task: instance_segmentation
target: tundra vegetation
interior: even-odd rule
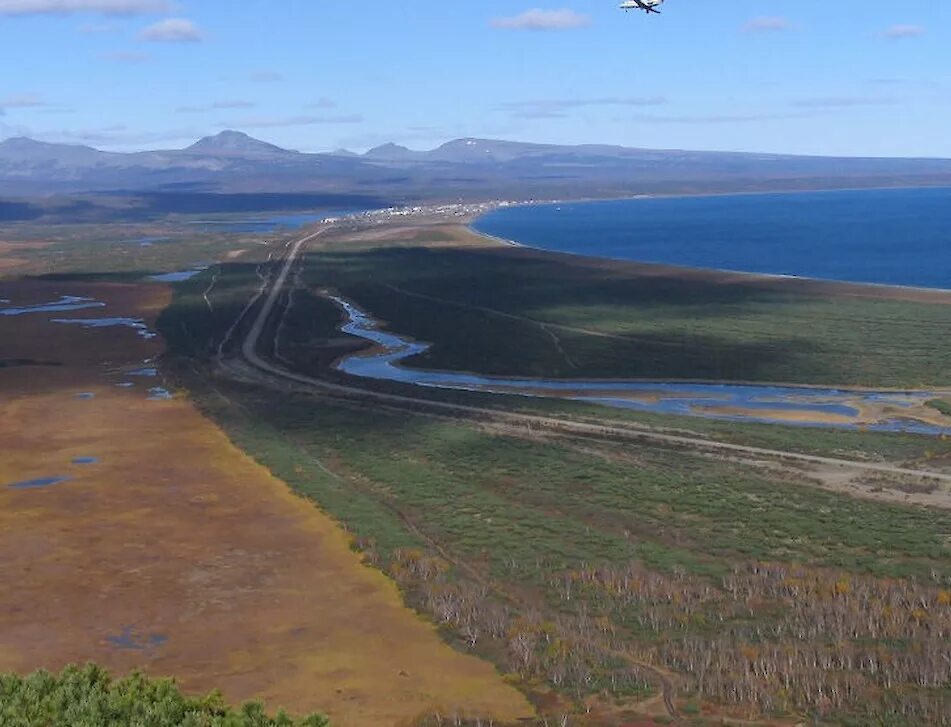
[[[675,711],[699,723],[725,715],[751,719],[809,719],[823,724],[947,725],[951,694],[951,515],[946,511],[862,500],[808,486],[780,472],[655,446],[570,441],[511,427],[437,419],[418,413],[225,381],[211,376],[218,344],[266,269],[234,265],[221,269],[211,309],[201,299],[202,279],[182,284],[161,325],[172,349],[165,365],[241,447],[343,524],[366,560],[398,582],[408,602],[435,621],[452,644],[495,662],[546,714],[585,713],[588,720],[635,713],[668,698]],[[512,373],[523,352],[539,348],[516,334],[536,327],[475,310],[462,321],[435,302],[387,291],[410,276],[425,295],[490,296],[495,307],[543,281],[518,267],[556,264],[510,260],[483,268],[483,252],[416,249],[419,240],[402,240],[403,247],[341,250],[333,244],[312,253],[297,277],[315,287],[332,287],[438,345],[426,365],[449,364],[455,343],[487,353],[465,367]],[[616,413],[645,421],[758,444],[785,443],[788,449],[904,462],[930,459],[938,467],[949,454],[948,443],[931,438],[720,423]],[[904,315],[938,316],[944,306],[909,301],[800,301],[762,291],[709,317],[724,339],[748,337],[751,321],[764,329],[791,311],[805,322],[822,310],[828,319],[794,332],[833,347],[853,304],[876,331],[899,331]],[[298,369],[333,377],[327,365],[343,351],[337,309],[317,295],[298,288],[289,315],[262,338],[262,352]],[[885,362],[848,362],[843,354],[811,360],[811,375],[851,375],[885,383]],[[936,380],[939,343],[904,330],[922,356],[908,363],[902,379]],[[593,417],[592,408],[502,399],[505,406]],[[593,341],[588,376],[629,358]],[[762,358],[755,373],[790,371],[799,371],[777,354]],[[553,352],[543,363],[518,373],[565,373]],[[454,393],[429,395],[481,403],[484,396]],[[676,306],[669,300],[656,317],[670,319]],[[628,326],[637,326],[635,303],[629,303]]]

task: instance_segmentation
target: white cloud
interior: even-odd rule
[[[105,15],[126,16],[166,12],[173,6],[165,0],[0,0],[0,15],[9,16],[54,15],[68,15],[82,13],[89,13]]]
[[[883,37],[895,40],[915,38],[920,37],[926,33],[926,29],[922,26],[916,25],[901,24],[892,26],[882,33]]]
[[[798,27],[786,17],[778,16],[761,16],[748,21],[742,28],[744,32],[751,33],[766,33],[787,31],[796,29]]]
[[[722,114],[687,116],[689,115],[638,115],[631,118],[632,121],[650,123],[671,124],[706,125],[733,124],[804,118],[809,115],[801,113],[741,113],[737,114]]]
[[[103,54],[100,57],[104,60],[114,63],[129,65],[135,65],[145,63],[152,57],[147,54],[135,51],[116,51]]]
[[[252,108],[256,105],[254,102],[243,100],[226,100],[224,101],[217,101],[210,105],[214,109],[243,109]]]
[[[535,8],[514,16],[495,18],[491,20],[491,26],[498,29],[544,31],[577,29],[589,25],[591,21],[590,17],[570,9],[546,10]]]
[[[284,81],[285,77],[279,72],[269,69],[259,69],[248,74],[248,80],[258,83],[274,83]]]
[[[85,23],[78,26],[77,31],[83,34],[90,35],[97,35],[113,33],[117,31],[117,26],[110,23]]]
[[[886,106],[898,104],[898,99],[887,97],[841,96],[830,96],[801,99],[793,102],[793,106],[804,108],[823,109],[829,109]]]
[[[150,25],[141,32],[140,39],[152,42],[200,42],[205,36],[195,23],[187,19],[179,18],[169,18]]]
[[[35,94],[20,94],[3,98],[0,98],[0,109],[23,108],[34,108],[43,107],[47,105],[43,99]]]
[[[316,102],[305,105],[304,108],[311,109],[332,109],[337,107],[337,103],[331,99],[327,98],[319,98]]]

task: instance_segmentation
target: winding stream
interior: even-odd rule
[[[443,389],[574,400],[661,414],[678,414],[741,422],[780,423],[792,425],[940,435],[951,434],[951,427],[944,427],[902,417],[902,412],[921,407],[936,395],[930,392],[881,392],[823,388],[758,385],[607,380],[553,380],[526,378],[509,378],[406,367],[403,362],[428,350],[432,345],[381,329],[379,322],[352,302],[335,296],[328,296],[346,316],[341,331],[375,344],[372,350],[349,355],[337,362],[336,369],[351,376]]]

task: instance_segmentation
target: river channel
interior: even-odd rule
[[[573,400],[661,414],[678,414],[741,422],[781,423],[790,425],[938,435],[951,434],[951,428],[915,419],[915,413],[926,410],[926,402],[936,396],[932,391],[875,391],[785,386],[651,381],[506,378],[458,372],[422,369],[403,365],[410,359],[427,351],[431,345],[383,329],[378,321],[351,301],[330,296],[346,317],[340,331],[375,344],[370,350],[346,356],[335,364],[338,371],[357,377],[442,389]]]

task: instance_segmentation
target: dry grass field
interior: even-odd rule
[[[0,317],[0,498],[0,672],[58,669],[68,663],[94,661],[120,674],[139,667],[151,675],[174,675],[189,693],[220,688],[228,700],[263,699],[272,710],[282,705],[294,713],[325,711],[337,725],[406,724],[437,709],[510,721],[533,713],[529,704],[484,661],[454,651],[440,640],[435,628],[404,607],[397,588],[383,574],[362,564],[341,528],[230,443],[226,436],[181,396],[159,401],[148,396],[161,380],[127,375],[161,352],[161,339],[146,340],[130,328],[87,329],[48,322],[51,317],[82,318],[129,315],[151,322],[168,301],[170,292],[160,286],[2,281],[0,295],[19,305],[55,300],[62,295],[89,296],[106,303],[105,309]],[[42,479],[69,478],[54,485]]]
[[[26,251],[38,249],[42,247],[43,243],[16,243],[0,240],[0,273],[10,273],[29,264],[30,261],[26,258],[20,256]]]

